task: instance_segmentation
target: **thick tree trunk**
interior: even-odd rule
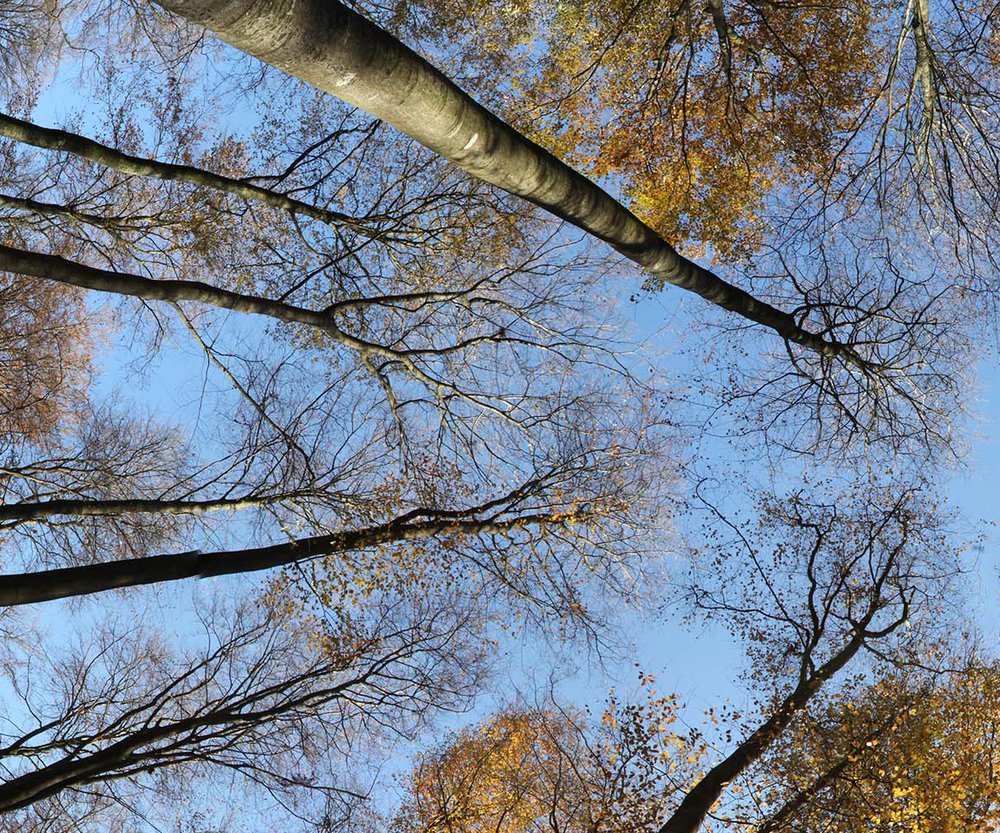
[[[322,329],[338,340],[339,331],[329,314],[259,296],[234,292],[199,281],[151,279],[138,275],[95,268],[57,256],[37,253],[0,245],[0,270],[59,282],[85,289],[140,298],[145,300],[174,302],[191,301],[246,314],[264,315],[289,323],[298,323]]]
[[[532,202],[602,240],[651,273],[656,281],[685,288],[724,308],[771,329],[787,340],[820,352],[855,360],[852,349],[802,328],[791,315],[757,299],[686,258],[606,192],[482,107],[430,64],[377,26],[335,0],[156,0],[162,6],[213,31],[226,42],[278,68],[375,115],[478,178]]]

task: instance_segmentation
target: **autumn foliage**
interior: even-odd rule
[[[621,833],[654,829],[662,815],[664,798],[689,781],[704,749],[697,736],[679,734],[677,698],[656,694],[651,676],[640,677],[647,694],[637,703],[625,703],[612,694],[598,722],[582,711],[569,712],[558,708],[509,708],[453,737],[447,744],[421,757],[408,782],[408,794],[393,824],[393,833]]]
[[[38,442],[69,418],[73,405],[80,402],[88,380],[90,360],[85,306],[79,294],[55,284],[4,276],[0,278],[0,440],[19,442]]]
[[[879,3],[818,4],[668,0],[552,3],[465,3],[431,0],[418,5],[446,32],[461,31],[483,76],[481,83],[491,86],[500,73],[500,105],[519,128],[575,166],[620,188],[635,213],[689,255],[711,254],[722,261],[754,252],[761,243],[764,199],[785,187],[826,181],[838,165],[837,154],[883,81],[883,56],[872,38],[886,11]]]
[[[783,739],[780,752],[771,761],[771,774],[784,786],[764,796],[780,807],[779,794],[787,803],[764,828],[768,831],[823,830],[832,833],[859,833],[873,829],[905,833],[968,833],[995,829],[1000,819],[1000,749],[997,738],[1000,727],[1000,670],[995,663],[978,664],[933,683],[896,676],[833,698]]]
[[[1000,665],[968,648],[977,640],[954,599],[969,568],[953,514],[938,496],[937,454],[958,457],[966,373],[988,343],[972,325],[996,312],[1000,79],[995,6],[772,0],[358,0],[127,0],[126,4],[21,0],[0,1],[0,65],[20,88],[0,106],[0,211],[7,226],[0,279],[0,610],[3,614],[0,831],[309,829],[358,833],[967,833],[1000,829]],[[519,646],[540,678],[579,645],[632,669],[632,627],[663,643],[689,638],[692,621],[716,632],[667,672],[690,692],[710,661],[730,685],[699,715],[640,672],[635,698],[613,693],[596,713],[536,691],[493,700],[495,712],[442,738],[441,719],[479,707]],[[640,273],[625,274],[606,244],[647,269],[644,285],[688,288],[737,318],[674,320],[653,335],[651,320],[613,309],[642,299]],[[76,71],[87,95],[63,114],[31,101],[41,55],[59,65],[50,94]],[[246,22],[234,53],[188,23]],[[95,313],[123,324],[116,349],[96,358]],[[16,607],[71,599],[38,630]],[[496,132],[458,140],[463,109]],[[724,669],[723,629],[748,660]],[[396,34],[445,68],[443,75],[402,48]],[[502,183],[534,170],[532,188]],[[364,111],[367,93],[395,105]],[[470,181],[487,161],[501,176]],[[184,580],[206,578],[188,601]],[[525,155],[492,153],[508,141]]]

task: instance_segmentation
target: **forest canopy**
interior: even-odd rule
[[[1000,819],[996,629],[977,593],[996,594],[991,539],[946,485],[971,464],[977,373],[995,362],[1000,55],[996,8],[976,2],[577,1],[329,0],[0,0],[0,678],[0,831],[385,831],[416,833],[691,833],[698,831],[984,831]]]

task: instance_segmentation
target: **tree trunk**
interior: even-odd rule
[[[771,329],[788,340],[827,355],[838,355],[855,362],[853,349],[802,328],[791,315],[757,299],[686,258],[605,191],[485,109],[430,64],[379,27],[335,0],[157,0],[159,5],[213,31],[226,42],[385,121],[474,176],[537,205],[602,240],[651,273],[655,284],[670,283],[694,292],[717,305]]]
[[[695,833],[702,825],[712,807],[729,784],[743,773],[762,756],[774,739],[780,735],[798,712],[803,709],[827,681],[843,669],[864,645],[864,630],[857,632],[834,656],[807,678],[802,680],[767,720],[722,761],[707,772],[688,792],[678,807],[660,828],[658,833]],[[872,616],[876,608],[871,607]]]
[[[82,566],[0,576],[0,607],[16,606],[96,593],[111,589],[138,586],[197,577],[201,578],[265,570],[326,555],[359,550],[388,543],[417,540],[444,535],[471,535],[502,532],[539,524],[564,523],[566,518],[537,514],[496,521],[449,517],[401,523],[399,519],[377,526],[296,540],[285,543],[242,550],[205,553],[197,550],[182,553],[157,555]]]

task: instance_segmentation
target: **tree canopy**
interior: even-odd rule
[[[696,831],[974,831],[997,824],[995,649],[969,595],[986,576],[974,557],[992,545],[949,499],[945,482],[967,458],[975,374],[995,334],[996,96],[1000,65],[995,9],[979,3],[607,2],[396,0],[347,6],[335,0],[0,0],[0,630],[0,829],[32,831],[387,830],[401,833],[692,833]],[[666,666],[633,643],[694,644],[691,667]],[[739,657],[704,707],[691,692],[729,649]],[[599,706],[580,680],[601,672]]]

